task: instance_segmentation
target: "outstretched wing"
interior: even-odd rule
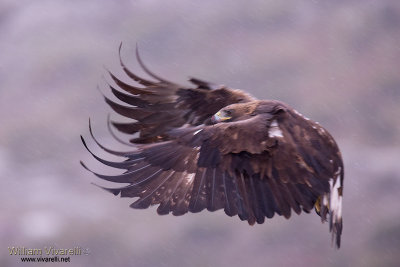
[[[188,80],[198,87],[187,88],[162,78],[150,71],[143,63],[136,49],[137,61],[145,72],[155,80],[154,81],[140,77],[129,70],[123,62],[120,54],[120,62],[123,69],[127,76],[142,86],[137,86],[125,83],[110,72],[111,77],[115,83],[122,91],[118,90],[112,85],[109,86],[115,97],[129,105],[122,105],[113,101],[105,96],[105,101],[110,105],[112,109],[121,115],[134,120],[128,123],[111,122],[120,132],[131,134],[138,133],[138,137],[130,141],[134,143],[149,143],[163,141],[167,140],[166,132],[174,128],[178,128],[185,124],[196,125],[207,123],[210,117],[222,108],[233,103],[246,102],[254,100],[251,96],[241,91],[228,88],[224,86],[219,86],[194,78]],[[119,49],[119,55],[121,50],[121,45]]]
[[[108,153],[126,157],[124,162],[109,162],[94,156],[104,164],[127,170],[122,175],[110,176],[94,173],[97,177],[113,182],[130,184],[124,187],[106,190],[122,197],[139,197],[130,207],[143,209],[159,203],[158,213],[180,215],[189,212],[199,212],[204,209],[212,211],[223,209],[228,216],[238,215],[241,220],[246,220],[251,224],[264,222],[265,217],[270,218],[276,213],[289,219],[292,210],[298,214],[302,211],[309,212],[319,198],[327,199],[326,208],[337,206],[336,210],[330,214],[331,230],[336,237],[337,246],[340,246],[341,218],[338,208],[338,198],[332,190],[343,190],[339,179],[343,179],[343,166],[339,151],[332,137],[317,124],[307,120],[290,108],[285,107],[275,114],[265,113],[256,115],[248,119],[234,122],[178,128],[168,132],[166,141],[156,143],[137,145],[137,150],[129,152],[117,152],[104,148]],[[326,210],[320,214],[325,220]]]

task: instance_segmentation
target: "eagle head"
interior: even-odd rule
[[[241,103],[237,103],[229,105],[223,108],[213,115],[211,119],[212,123],[215,124],[221,122],[228,122],[237,121],[249,118],[252,116],[256,115],[255,110],[258,105],[258,101],[252,101],[254,102]]]
[[[222,109],[212,116],[211,120],[215,125],[215,123],[231,121],[232,117],[232,110],[226,109]]]

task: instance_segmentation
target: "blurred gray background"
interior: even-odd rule
[[[0,266],[21,266],[20,257],[9,255],[8,246],[41,248],[45,246],[90,248],[90,255],[71,257],[72,266],[400,266],[400,4],[398,0],[320,1],[316,0],[290,1],[186,1],[126,0],[122,1],[66,0],[50,0],[22,1],[1,0],[0,8]],[[337,252],[331,247],[327,224],[322,224],[316,213],[295,215],[289,220],[277,216],[262,225],[249,226],[237,218],[230,218],[222,212],[191,214],[179,217],[156,215],[156,207],[146,210],[133,210],[128,207],[132,200],[115,197],[90,184],[99,181],[78,164],[83,159],[95,171],[116,174],[91,158],[80,142],[79,135],[88,136],[88,117],[92,118],[95,134],[107,147],[124,148],[109,136],[106,126],[106,116],[110,112],[96,86],[107,94],[105,67],[127,80],[119,68],[118,45],[123,41],[122,55],[128,66],[142,74],[134,58],[134,44],[139,43],[143,60],[157,73],[182,84],[191,76],[247,90],[258,98],[282,100],[327,128],[336,139],[342,151],[345,163],[344,228],[342,248]],[[90,141],[89,146],[100,155],[105,154]]]

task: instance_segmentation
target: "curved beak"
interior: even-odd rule
[[[212,123],[216,123],[220,122],[220,112],[218,112],[212,116],[211,119]]]

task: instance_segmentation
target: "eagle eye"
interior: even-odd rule
[[[224,113],[225,111],[225,115],[230,116],[232,115],[232,111],[230,110],[225,110]]]

